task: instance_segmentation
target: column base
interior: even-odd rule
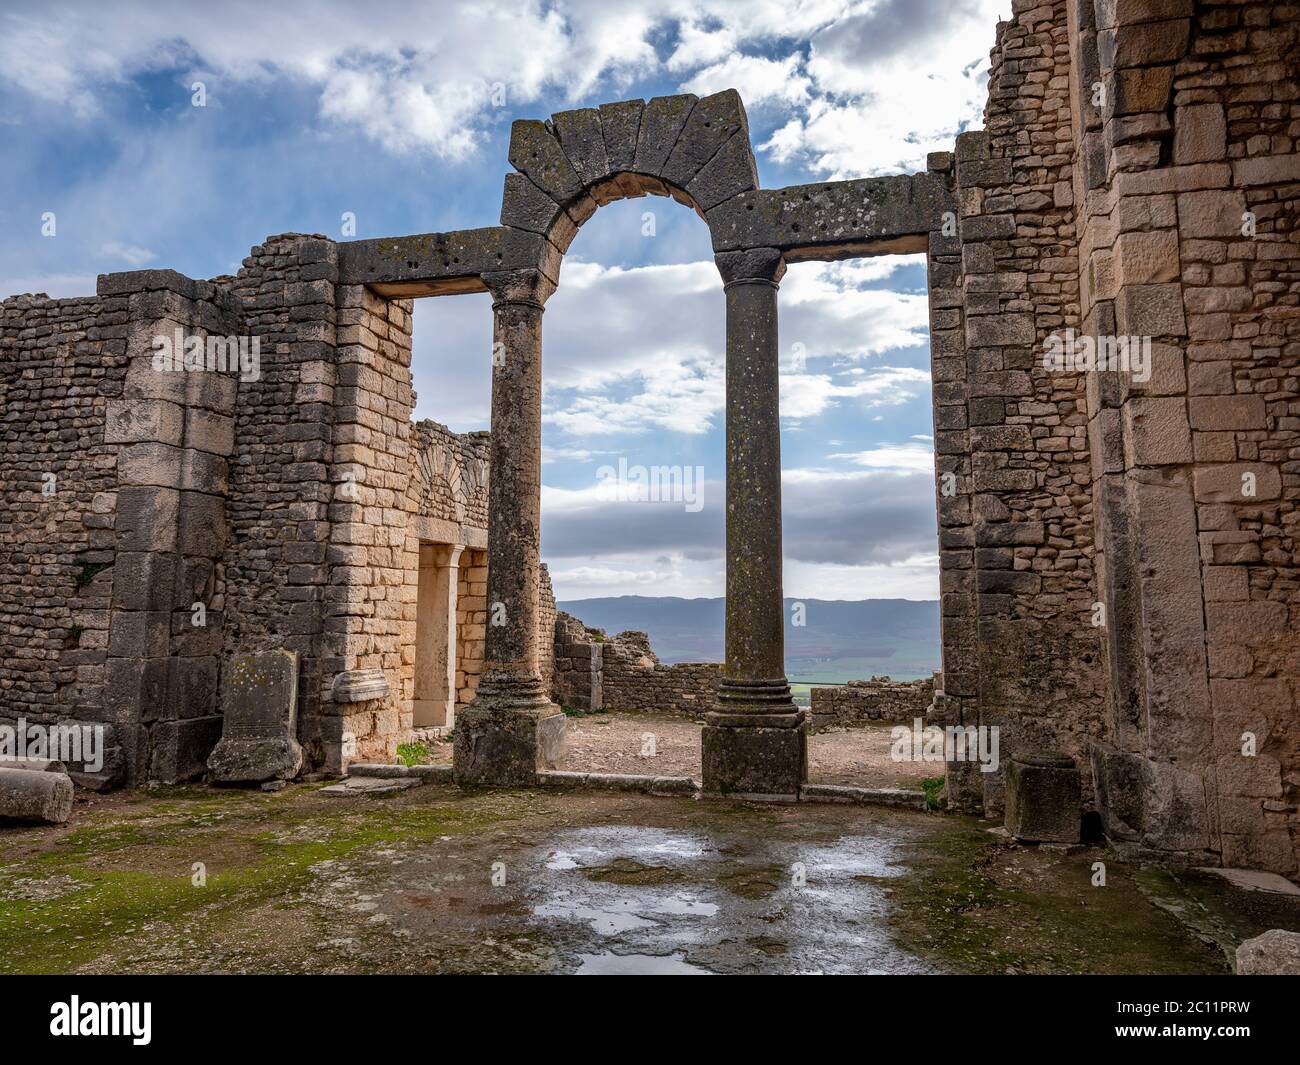
[[[453,762],[454,778],[457,784],[514,787],[536,786],[539,769],[555,769],[564,752],[566,719],[560,708],[542,695],[540,682],[506,683],[502,679],[485,676],[472,703],[457,715],[454,733]]]
[[[748,715],[710,714],[702,731],[702,766],[704,791],[727,794],[795,800],[807,778],[807,738],[804,712],[783,715],[771,714],[752,715],[752,723],[740,723]]]

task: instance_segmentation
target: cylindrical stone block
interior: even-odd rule
[[[0,768],[0,819],[53,824],[60,824],[67,821],[71,813],[73,801],[73,783],[67,775],[55,772],[40,772],[28,769]]]

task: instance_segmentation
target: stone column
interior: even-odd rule
[[[776,249],[756,249],[716,256],[726,293],[726,656],[716,709],[709,714],[702,738],[703,777],[706,790],[795,798],[806,777],[805,713],[794,705],[784,671],[777,289],[786,265]]]
[[[491,464],[489,473],[487,615],[484,670],[473,702],[458,718],[454,743],[455,778],[458,782],[513,786],[535,784],[537,769],[554,767],[563,749],[565,718],[546,692],[538,661],[540,538],[541,328],[544,303],[555,285],[537,270],[518,270],[482,276],[495,301],[491,415]]]

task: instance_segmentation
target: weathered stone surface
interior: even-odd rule
[[[1300,975],[1300,933],[1279,929],[1272,929],[1244,942],[1237,947],[1235,958],[1237,975]]]
[[[645,104],[642,99],[600,105],[599,112],[606,157],[611,173],[633,170],[635,162],[639,131]]]
[[[747,118],[738,93],[732,89],[702,98],[696,103],[659,175],[665,181],[681,189],[686,189],[701,170],[727,143],[738,136],[742,141],[741,151],[751,155]]]
[[[340,285],[370,285],[377,293],[395,298],[483,291],[481,273],[504,268],[507,231],[502,226],[480,229],[352,241],[338,245],[338,272]]]
[[[874,178],[764,190],[738,195],[709,210],[708,217],[715,252],[752,247],[775,247],[790,261],[845,258],[858,255],[925,251],[931,231],[938,227],[943,210],[949,209],[946,187],[940,175],[920,174],[911,176]]]
[[[512,173],[505,176],[500,220],[503,225],[536,233],[545,236],[562,252],[567,250],[579,228],[569,215],[545,193],[520,173]]]
[[[512,123],[509,156],[510,163],[556,202],[564,206],[581,195],[583,182],[562,148],[557,138],[547,124],[536,120],[517,120]]]
[[[551,122],[561,147],[583,185],[588,187],[602,180],[612,172],[606,153],[601,126],[600,113],[593,107],[552,114]]]
[[[632,168],[636,172],[658,177],[662,172],[692,111],[698,102],[698,97],[689,94],[675,96],[655,97],[646,103],[639,124],[637,146]]]
[[[71,779],[64,773],[53,771],[44,771],[0,765],[0,820],[54,824],[62,824],[70,818],[73,802],[73,787]]]
[[[301,767],[303,754],[297,740],[297,696],[298,662],[296,654],[288,651],[237,655],[225,663],[222,671],[221,696],[224,724],[221,739],[207,761],[213,780],[227,783],[260,782],[294,777]]]
[[[455,781],[462,786],[485,785],[508,787],[534,786],[540,769],[555,769],[563,755],[567,720],[557,706],[517,708],[490,704],[480,698],[458,716],[454,738]]]
[[[1022,753],[1014,757],[1006,772],[1005,823],[1008,832],[1018,839],[1034,842],[1078,843],[1080,838],[1081,827],[1079,773],[1072,757],[1054,753]]]
[[[792,727],[727,727],[709,724],[702,731],[702,767],[705,790],[725,794],[796,798],[807,777],[807,754],[806,731],[801,723]]]

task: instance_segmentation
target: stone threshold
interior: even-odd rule
[[[687,777],[543,770],[538,773],[538,787],[556,790],[591,789],[627,791],[651,795],[729,798],[747,801],[829,803],[850,803],[862,805],[881,805],[922,810],[927,808],[925,792],[915,790],[888,788],[868,788],[831,784],[805,784],[797,798],[787,795],[705,795],[699,782]],[[449,765],[425,765],[407,766],[399,764],[357,763],[349,767],[347,780],[321,790],[326,794],[339,795],[396,791],[429,783],[453,781],[453,767]]]

